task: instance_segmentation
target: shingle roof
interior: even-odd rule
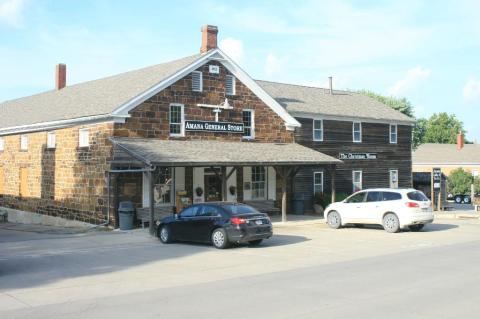
[[[476,164],[480,165],[480,145],[476,144],[466,144],[461,150],[457,150],[457,144],[440,144],[428,143],[420,145],[413,153],[412,158],[413,165],[418,164]]]
[[[177,60],[140,69],[92,81],[82,83],[66,87],[60,90],[54,90],[14,100],[7,101],[0,104],[0,128],[10,127],[91,116],[109,114],[118,107],[143,92],[200,58],[199,54]]]
[[[376,100],[362,94],[353,92],[336,90],[331,95],[328,89],[281,83],[257,80],[258,84],[290,113],[294,115],[297,113],[307,113],[338,117],[361,118],[379,120],[405,122],[414,123],[413,119],[395,110]]]
[[[139,159],[152,165],[179,166],[238,165],[282,165],[293,164],[298,165],[337,164],[342,162],[335,158],[295,143],[264,143],[242,142],[202,141],[182,141],[135,138],[113,138],[112,142],[123,150]]]

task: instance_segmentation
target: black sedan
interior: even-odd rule
[[[176,240],[181,241],[200,242],[211,243],[217,248],[222,249],[227,247],[233,243],[247,243],[251,245],[259,245],[263,240],[272,236],[272,227],[271,222],[268,216],[247,205],[238,203],[220,202],[222,203],[209,203],[195,204],[183,209],[180,213],[164,218],[157,223],[157,235],[163,243],[169,243]]]

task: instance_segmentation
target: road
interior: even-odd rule
[[[331,230],[321,225],[276,228],[277,236],[261,247],[255,248],[242,247],[219,251],[208,246],[180,244],[164,245],[140,232],[126,234],[102,233],[73,234],[23,233],[12,230],[0,230],[0,318],[279,318],[412,318],[477,318],[480,311],[480,225],[478,220],[445,220],[426,228],[425,232],[388,234],[376,228]]]

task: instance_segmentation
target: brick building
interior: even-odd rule
[[[335,197],[335,167],[341,168],[337,182],[342,191],[352,191],[365,185],[387,186],[392,169],[406,166],[397,172],[397,186],[411,185],[411,119],[371,99],[349,92],[318,89],[315,94],[330,95],[318,103],[329,109],[342,109],[334,104],[341,100],[352,108],[359,102],[364,109],[361,113],[342,116],[330,114],[321,108],[301,113],[288,99],[275,92],[280,84],[270,84],[254,80],[217,47],[217,27],[205,26],[202,30],[201,54],[93,81],[67,86],[66,65],[56,66],[56,90],[2,103],[0,107],[0,206],[95,223],[116,222],[118,201],[131,200],[136,204],[140,215],[147,211],[152,217],[193,202],[226,200],[247,202],[264,207],[281,207],[285,218],[287,203],[293,192],[313,193],[319,190]],[[364,176],[379,165],[385,170],[377,182],[379,174],[373,174],[363,183]],[[305,91],[299,85],[281,92],[299,97],[298,90]],[[324,146],[316,140],[320,116]],[[352,133],[354,146],[342,140]],[[308,135],[315,140],[314,145],[309,142]],[[374,139],[384,133],[385,139]],[[328,177],[324,182],[323,171]],[[304,103],[307,108],[313,103]]]

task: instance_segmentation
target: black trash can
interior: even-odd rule
[[[119,217],[119,226],[120,230],[129,230],[133,229],[133,222],[135,211],[133,203],[129,201],[124,201],[119,203],[118,213]]]
[[[303,215],[304,213],[305,203],[304,205],[305,199],[303,194],[295,194],[293,197],[292,202],[292,206],[291,213],[297,215]]]

